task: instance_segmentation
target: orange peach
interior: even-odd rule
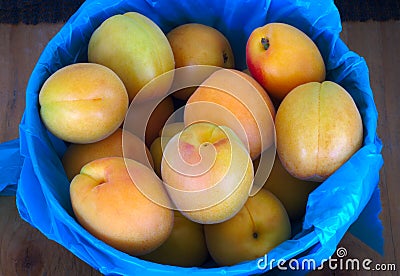
[[[234,68],[234,56],[229,42],[225,36],[221,32],[214,28],[206,25],[195,23],[188,23],[179,26],[170,31],[167,35],[167,38],[174,54],[175,64],[175,68],[194,65],[205,65],[216,66],[224,68]],[[186,88],[174,93],[173,96],[179,99],[187,100],[194,91],[194,88]]]
[[[202,224],[222,222],[234,216],[241,208],[247,199],[253,182],[253,167],[249,154],[240,140],[232,130],[226,127],[203,122],[190,125],[170,139],[165,147],[161,167],[162,180],[166,183],[167,191],[176,207],[185,216],[191,220]]]
[[[265,91],[252,77],[245,73],[231,69],[221,69],[210,75],[193,94],[187,102],[184,112],[184,119],[185,125],[189,125],[195,122],[206,121],[219,125],[224,125],[232,129],[240,138],[249,150],[252,159],[258,157],[262,151],[271,146],[274,142],[274,125],[275,109],[271,100]]]
[[[70,187],[71,202],[76,218],[81,225],[94,236],[117,249],[135,256],[144,255],[156,249],[167,240],[172,230],[174,215],[172,210],[161,206],[150,200],[139,191],[136,182],[143,182],[161,197],[168,198],[159,179],[152,170],[136,161],[119,157],[107,157],[92,161],[84,166],[81,171],[72,181]],[[135,176],[135,181],[130,177],[131,173]]]
[[[134,135],[119,128],[111,135],[104,139],[94,143],[86,144],[73,144],[69,145],[62,158],[62,164],[69,180],[71,181],[75,175],[79,174],[80,171],[83,166],[91,161],[105,157],[123,157],[132,159],[146,165],[154,166],[152,158],[149,149],[145,146],[144,142]],[[122,148],[122,139],[126,139],[125,144],[125,149]],[[146,155],[142,154],[146,151]]]
[[[363,126],[360,114],[354,101],[348,92],[342,86],[330,81],[321,82],[313,82],[298,86],[289,93],[282,102],[277,112],[276,121],[277,152],[283,165],[290,174],[300,179],[315,181],[323,181],[341,166],[345,162],[361,147],[363,138]]]
[[[248,260],[252,260],[263,256],[279,244],[290,238],[291,232],[291,225],[287,214],[281,202],[270,192],[262,188],[256,195],[249,197],[242,209],[232,218],[224,222],[216,224],[204,225],[207,247],[211,256],[218,265],[223,266],[233,265]]]
[[[203,225],[191,221],[185,217],[178,211],[174,211],[174,225],[171,233],[168,239],[157,249],[141,257],[143,259],[162,264],[186,267],[200,266],[205,262],[208,257],[208,251],[205,240],[203,228]]]
[[[321,82],[325,80],[326,71],[324,61],[318,48],[314,42],[304,32],[293,26],[282,23],[269,23],[265,25],[257,28],[253,31],[248,39],[246,47],[246,63],[251,74],[266,90],[272,97],[281,100],[294,88],[298,85],[313,81]]]
[[[112,134],[122,123],[128,108],[128,96],[124,85],[117,75],[113,71],[106,67],[98,64],[84,63],[76,63],[62,68],[57,71],[48,78],[43,85],[39,94],[40,114],[44,124],[49,131],[59,138],[65,141],[75,143],[92,143],[103,139]]]

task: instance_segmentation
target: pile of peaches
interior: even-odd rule
[[[282,242],[291,238],[291,225],[304,217],[308,194],[334,172],[361,147],[363,135],[363,127],[360,114],[352,98],[342,86],[327,80],[324,61],[316,44],[301,30],[285,23],[271,23],[255,28],[248,38],[245,52],[247,68],[241,71],[236,68],[232,49],[226,37],[213,27],[195,23],[180,25],[165,34],[152,20],[135,11],[109,17],[92,33],[88,46],[88,62],[68,65],[53,73],[44,83],[39,94],[40,115],[48,131],[66,142],[68,147],[61,160],[70,183],[70,196],[76,220],[90,233],[107,244],[130,255],[162,264],[191,267],[200,266],[211,260],[218,266],[231,265],[263,256]],[[138,124],[145,126],[138,132],[133,131]],[[179,111],[182,116],[174,116]]]

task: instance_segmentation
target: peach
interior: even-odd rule
[[[169,96],[163,99],[155,108],[151,114],[146,126],[145,137],[145,142],[148,147],[150,147],[152,143],[159,135],[159,133],[164,126],[168,119],[174,112],[174,104],[172,98]]]
[[[124,83],[127,89],[130,102],[141,89],[153,79],[169,71],[174,69],[175,65],[173,53],[169,43],[163,31],[149,18],[137,12],[126,12],[128,13],[114,15],[105,20],[92,34],[88,46],[88,60],[91,62],[102,64],[108,67],[117,73]],[[158,96],[163,95],[167,92],[170,84],[167,80],[164,88],[158,87],[158,91],[148,90],[149,98],[153,97],[152,92],[155,92]]]
[[[282,165],[278,156],[275,156],[275,160],[271,171],[263,187],[274,194],[281,202],[285,208],[291,221],[299,221],[305,214],[308,196],[321,183],[317,182],[307,181],[301,180],[290,175]],[[258,168],[258,158],[253,163],[256,170],[264,168]]]
[[[167,38],[171,46],[174,55],[175,63],[175,68],[194,65],[205,65],[216,66],[224,68],[234,68],[234,56],[229,42],[225,36],[221,32],[214,28],[206,25],[195,23],[188,23],[179,26],[173,29],[167,34]],[[194,88],[186,88],[174,93],[173,96],[179,99],[187,100],[194,91]]]
[[[161,129],[159,133],[160,137],[166,138],[170,138],[174,136],[178,133],[184,130],[185,126],[183,122],[179,122],[179,121],[177,122],[169,122]],[[168,139],[165,141],[168,142]]]
[[[195,122],[206,121],[219,125],[224,125],[232,129],[240,138],[249,150],[252,159],[258,157],[262,151],[271,146],[274,142],[274,125],[275,109],[268,95],[262,87],[250,76],[245,73],[231,69],[220,69],[210,75],[193,94],[187,102],[184,112],[184,118],[185,126]]]
[[[300,179],[315,181],[323,181],[341,166],[345,162],[361,147],[363,138],[363,126],[360,114],[354,101],[348,92],[342,86],[330,81],[326,81],[321,83],[313,82],[298,86],[289,93],[282,102],[277,112],[276,121],[277,152],[283,165],[290,174]]]
[[[57,137],[65,141],[73,143],[92,143],[103,139],[112,134],[122,123],[128,108],[128,97],[127,92],[122,82],[119,78],[113,71],[106,67],[98,64],[84,63],[78,63],[66,66],[54,73],[46,80],[41,89],[39,95],[40,114],[46,128]]]
[[[159,179],[152,170],[136,161],[119,157],[107,157],[92,161],[84,166],[81,171],[72,181],[70,187],[71,202],[76,218],[81,225],[94,236],[117,249],[126,253],[137,256],[146,254],[156,249],[167,240],[172,230],[174,215],[172,210],[161,206],[150,200],[139,191],[136,182],[143,182],[161,197],[168,198]],[[134,183],[130,175],[135,175]]]
[[[314,81],[321,82],[325,80],[326,71],[324,61],[317,46],[304,32],[293,26],[282,23],[269,23],[265,25],[257,28],[253,31],[248,39],[246,47],[246,63],[251,74],[265,89],[273,98],[281,100],[293,89],[298,85]]]
[[[171,233],[168,239],[159,247],[155,250],[141,257],[143,259],[162,264],[186,267],[200,266],[208,259],[208,251],[205,240],[203,225],[191,221],[185,217],[178,211],[174,211],[174,225]]]
[[[150,147],[150,152],[153,160],[154,168],[155,173],[160,177],[161,177],[161,163],[163,151],[162,148],[162,142],[161,137],[157,137],[153,142]]]
[[[261,189],[256,195],[249,197],[242,209],[232,218],[224,222],[216,224],[204,225],[207,247],[211,256],[218,265],[223,266],[233,265],[248,260],[252,260],[263,256],[279,244],[290,238],[291,232],[291,225],[287,214],[281,202],[270,192],[265,189]]]
[[[123,157],[132,159],[149,166],[153,167],[154,165],[149,149],[145,146],[144,142],[134,135],[120,128],[118,128],[115,132],[106,138],[97,142],[86,144],[73,144],[69,145],[62,158],[62,164],[69,180],[71,181],[75,175],[79,174],[80,171],[83,166],[91,161],[105,157]],[[126,139],[125,145],[125,149],[122,148],[122,139]],[[142,153],[146,151],[146,155]]]
[[[162,159],[163,151],[168,141],[176,134],[180,132],[184,129],[184,124],[179,122],[174,123],[165,125],[161,132],[160,131],[160,136],[156,138],[153,142],[150,147],[150,151],[154,165],[154,170],[159,177],[161,177],[161,163]]]
[[[162,180],[166,183],[166,188],[176,208],[181,211],[184,216],[193,221],[204,224],[222,222],[234,216],[241,208],[247,199],[253,182],[253,167],[249,154],[240,140],[232,130],[223,126],[219,126],[209,123],[204,122],[192,124],[170,139],[165,147],[161,167]]]

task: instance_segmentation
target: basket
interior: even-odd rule
[[[1,184],[0,189],[7,194],[16,189],[17,207],[22,218],[38,229],[46,236],[62,245],[88,264],[106,275],[162,274],[232,274],[245,275],[265,272],[277,266],[278,260],[301,259],[314,259],[317,266],[333,255],[340,240],[365,207],[377,187],[380,169],[383,164],[381,153],[382,144],[376,133],[378,116],[369,82],[368,68],[364,59],[350,50],[339,37],[341,30],[340,14],[332,1],[258,0],[207,1],[203,0],[182,1],[178,0],[129,0],[110,1],[102,0],[85,2],[48,44],[39,59],[29,80],[26,92],[26,108],[21,122],[19,139],[0,145],[1,156],[9,157],[0,159],[0,175],[6,175],[5,170],[13,171],[10,177],[1,183],[18,183],[18,187]],[[109,16],[135,10],[152,19],[165,33],[181,24],[192,22],[202,23],[217,28],[227,37],[231,44],[238,69],[245,69],[245,44],[252,30],[269,22],[283,22],[295,26],[310,36],[320,49],[326,65],[327,78],[343,86],[354,99],[363,119],[364,131],[363,146],[347,162],[310,194],[305,217],[294,237],[281,244],[268,253],[268,258],[275,261],[264,267],[261,259],[244,262],[230,267],[201,267],[183,268],[152,263],[123,253],[98,240],[79,225],[74,217],[69,196],[69,182],[64,172],[60,159],[67,145],[48,132],[41,121],[39,113],[38,94],[43,83],[55,71],[69,64],[87,61],[87,45],[93,31]]]

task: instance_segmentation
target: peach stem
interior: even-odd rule
[[[261,37],[261,44],[262,44],[264,49],[267,50],[268,50],[269,46],[270,46],[268,38],[263,37],[262,39]]]

